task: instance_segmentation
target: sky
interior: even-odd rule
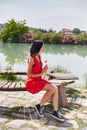
[[[87,31],[87,0],[0,0],[0,23],[5,23],[12,18],[13,18],[17,21],[24,20],[26,20],[26,25],[28,25],[30,27],[37,28],[41,28],[49,30],[50,28],[56,31],[60,31],[62,28],[66,28],[71,29],[71,30],[75,28],[79,28],[80,30]]]

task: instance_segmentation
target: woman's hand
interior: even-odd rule
[[[44,68],[43,68],[41,73],[43,74],[47,72],[48,68],[47,64],[46,66],[45,64]]]

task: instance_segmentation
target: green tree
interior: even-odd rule
[[[14,43],[18,43],[19,39],[20,36],[26,33],[28,33],[29,29],[28,26],[24,25],[26,24],[25,21],[25,20],[18,22],[17,22],[13,19],[12,19],[6,23],[5,26],[5,27],[1,35],[2,41],[5,42]]]
[[[79,33],[81,34],[77,35],[77,39],[80,45],[87,45],[87,37],[85,33]]]
[[[56,33],[52,38],[52,43],[56,44],[60,44],[62,40],[62,35],[60,33]]]
[[[79,34],[81,32],[79,28],[75,28],[71,31],[75,34]]]
[[[42,35],[41,39],[46,43],[48,44],[52,43],[52,35],[49,33],[45,33],[47,34]]]

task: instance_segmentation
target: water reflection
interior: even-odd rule
[[[42,53],[42,59],[48,61],[49,68],[53,68],[58,66],[62,66],[63,67],[69,71],[75,74],[80,78],[79,82],[84,82],[84,74],[87,73],[87,46],[81,46],[65,45],[45,45],[45,51],[46,52]],[[11,65],[13,70],[20,71],[26,71],[27,67],[27,58],[29,54],[29,49],[30,51],[31,44],[4,44],[0,43],[0,65],[1,69],[5,68],[6,66]]]
[[[78,55],[83,57],[87,56],[87,46],[83,46],[79,45],[78,46],[68,45],[45,45],[46,47],[46,53],[57,54],[58,54],[58,53],[62,55],[67,54],[74,53]]]
[[[28,55],[30,48],[30,47],[27,43],[26,45],[22,44],[23,45],[19,44],[0,44],[0,53],[2,53],[6,58],[5,57],[6,62],[7,62],[12,65],[14,65],[14,63],[24,63],[26,58],[26,55]]]

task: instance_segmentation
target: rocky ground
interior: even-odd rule
[[[62,123],[52,118],[49,113],[50,112],[52,111],[52,107],[51,103],[47,103],[45,106],[45,117],[41,118],[38,117],[36,112],[34,108],[35,104],[39,102],[44,92],[41,92],[37,94],[33,95],[27,92],[0,92],[0,130],[76,130],[87,130],[87,90],[85,89],[71,87],[67,89],[68,107],[66,108],[60,108],[60,110],[63,115],[65,119],[65,122]]]

